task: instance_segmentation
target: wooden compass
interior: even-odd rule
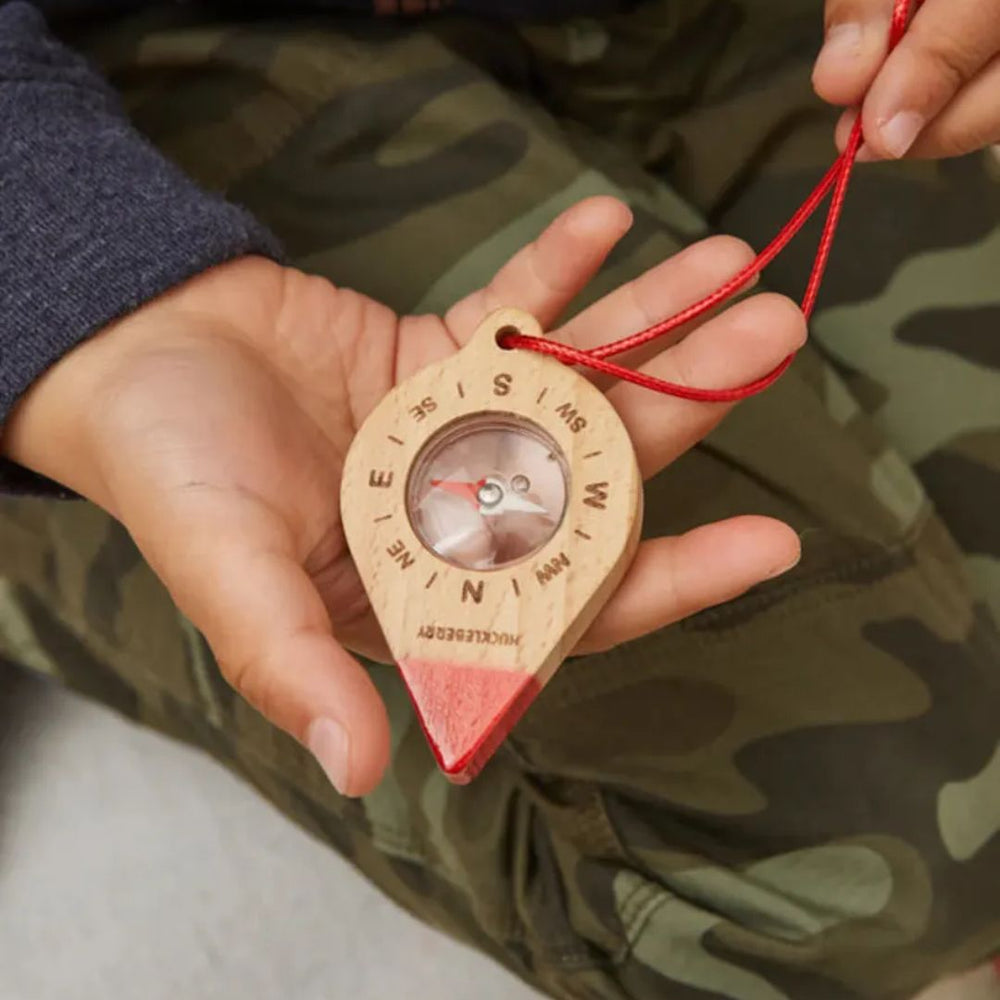
[[[632,443],[613,406],[588,380],[556,360],[526,351],[501,349],[496,338],[505,329],[541,337],[533,317],[505,308],[487,318],[465,348],[449,359],[423,369],[390,392],[367,419],[352,444],[344,468],[341,503],[347,541],[373,607],[441,769],[454,781],[467,782],[478,772],[577,642],[620,582],[634,555],[641,523],[642,487]]]

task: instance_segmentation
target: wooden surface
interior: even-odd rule
[[[347,541],[395,660],[399,664],[439,764],[454,781],[470,780],[567,656],[621,580],[634,555],[641,524],[641,480],[630,439],[614,408],[589,381],[561,363],[529,351],[504,350],[495,342],[498,331],[512,325],[528,335],[541,335],[533,318],[514,310],[501,310],[489,316],[464,349],[442,363],[425,368],[388,394],[365,422],[352,445],[345,464],[341,500]],[[508,567],[475,571],[449,564],[421,542],[408,516],[405,499],[409,471],[428,440],[455,420],[484,412],[529,419],[553,437],[565,457],[568,474],[566,511],[555,533],[538,552]]]

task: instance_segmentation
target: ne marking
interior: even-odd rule
[[[438,576],[438,572],[436,570],[428,580],[425,585],[425,589],[429,589],[434,583]]]
[[[602,451],[598,450],[599,451],[594,451],[583,456],[584,460],[589,458],[596,457],[602,454]]]
[[[548,389],[547,388],[543,388],[537,398],[535,403],[540,404],[547,393]]]
[[[387,438],[398,445],[403,445],[404,441],[395,436],[390,434]]]
[[[465,398],[464,390],[461,382],[457,382],[457,391],[460,398]]]
[[[591,540],[591,536],[585,532],[578,528],[575,532],[578,536],[582,538],[587,540]]]
[[[520,589],[519,584],[516,578],[512,577],[511,580],[513,590],[516,596],[520,596]]]
[[[394,516],[390,513],[376,518],[374,519],[375,523],[382,522],[392,518],[390,517]]]

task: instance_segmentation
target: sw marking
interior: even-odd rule
[[[571,403],[567,402],[555,407],[555,412],[569,427],[573,433],[578,433],[587,426],[587,420]]]

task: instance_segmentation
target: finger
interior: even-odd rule
[[[853,108],[845,110],[839,119],[835,128],[835,144],[838,151],[843,152],[846,148],[848,142],[858,116],[858,110]],[[859,147],[856,157],[856,162],[861,163],[871,162],[879,159],[865,142]]]
[[[839,106],[859,104],[874,79],[887,54],[893,0],[827,0],[825,15],[825,41],[815,64],[812,77],[815,90],[822,99]]]
[[[721,389],[748,383],[768,373],[803,344],[808,333],[804,316],[794,301],[774,293],[761,293],[741,302],[692,332],[689,336],[643,366],[643,371],[665,380],[686,385]],[[630,383],[621,383],[607,393],[621,417],[634,444],[642,476],[646,479],[667,465],[706,435],[723,417],[734,404],[695,402],[661,394]]]
[[[964,155],[1000,142],[1000,104],[995,97],[1000,91],[1000,57],[996,57],[981,71],[927,127],[907,154],[908,158],[934,159]],[[846,145],[858,113],[852,109],[844,112],[836,128],[836,147],[842,152]],[[858,162],[867,162],[879,159],[865,143],[858,152]]]
[[[536,240],[524,247],[500,269],[487,286],[474,292],[451,308],[444,319],[448,327],[460,342],[467,340],[488,313],[503,306],[520,308],[536,318],[544,330],[551,326],[600,268],[609,253],[631,226],[632,216],[627,206],[616,198],[597,196],[580,201],[557,217]]]
[[[848,108],[841,114],[835,127],[835,144],[838,152],[843,152],[846,146],[858,115],[858,110],[853,108]],[[863,143],[859,150],[857,160],[862,161],[861,152],[862,149],[867,150]]]
[[[983,69],[927,127],[908,154],[915,158],[936,158],[958,156],[987,147],[1000,141],[1000,57],[996,57]]]
[[[757,584],[790,570],[800,559],[800,543],[797,534],[782,522],[762,516],[743,516],[700,527],[676,537],[657,538],[641,544],[627,576],[583,638],[577,652],[594,652],[635,639],[717,604],[736,598]]]
[[[878,73],[864,101],[862,110],[865,140],[879,158],[896,159],[906,155],[924,129],[1000,50],[1000,17],[995,3],[982,0],[928,0],[915,16],[909,29]]]
[[[204,634],[227,680],[256,709],[311,750],[335,786],[346,795],[360,795],[375,787],[387,763],[389,742],[385,707],[367,674],[333,637],[327,612],[315,587],[294,555],[294,542],[278,516],[254,499],[231,491],[195,488],[160,505],[159,517],[135,535],[138,543],[182,610]]]
[[[692,305],[714,291],[753,261],[755,252],[745,242],[730,236],[716,236],[695,243],[606,295],[552,333],[554,338],[585,350],[641,330]],[[705,318],[701,318],[675,331],[667,338],[655,341],[646,348],[621,355],[615,360],[628,366],[636,366],[686,335]]]

